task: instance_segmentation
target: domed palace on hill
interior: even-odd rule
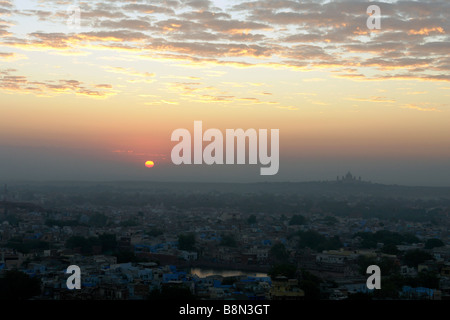
[[[351,174],[350,170],[346,175],[341,177],[337,176],[337,181],[346,183],[355,182],[361,182],[361,176],[360,176],[357,178]]]

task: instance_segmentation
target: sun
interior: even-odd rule
[[[151,168],[154,166],[154,162],[150,160],[148,161],[146,161],[145,164],[146,167]]]

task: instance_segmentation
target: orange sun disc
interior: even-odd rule
[[[145,164],[146,167],[151,168],[154,166],[154,162],[152,161],[146,161]]]

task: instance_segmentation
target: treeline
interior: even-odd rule
[[[297,240],[297,245],[299,249],[308,248],[315,250],[319,252],[326,250],[336,250],[344,246],[343,244],[338,236],[328,237],[313,230],[309,230],[307,231],[298,231],[289,235],[288,234],[288,239],[292,239]]]
[[[405,220],[405,221],[438,223],[450,204],[450,200],[444,199],[427,201],[404,199],[395,199],[375,197],[352,197],[351,203],[347,200],[337,200],[330,197],[310,196],[289,193],[219,193],[215,192],[191,193],[160,192],[156,193],[132,192],[112,192],[94,192],[85,195],[69,196],[65,199],[69,204],[75,205],[81,203],[89,203],[101,206],[131,206],[136,207],[150,205],[163,205],[168,208],[183,210],[188,209],[205,207],[214,208],[227,208],[251,214],[261,212],[277,214],[297,214],[313,210],[328,215],[367,218],[378,218],[392,221]],[[332,224],[336,221],[328,221]]]
[[[52,227],[55,226],[61,227],[68,226],[87,226],[87,224],[80,223],[78,220],[62,220],[50,219],[46,219],[45,221],[45,225]]]
[[[106,254],[110,254],[114,252],[118,249],[118,243],[114,234],[103,234],[96,237],[90,237],[86,238],[81,236],[73,236],[67,239],[65,247],[71,249],[76,249],[80,250],[80,253],[84,255],[92,255],[96,249],[93,247],[100,247],[101,253]]]
[[[361,238],[360,247],[363,248],[376,248],[378,243],[382,243],[386,246],[390,246],[394,245],[418,243],[422,241],[412,234],[408,233],[400,234],[402,233],[393,232],[385,230],[380,230],[374,233],[370,232],[359,232],[354,234],[352,238]]]
[[[36,239],[24,239],[15,237],[8,240],[7,244],[6,242],[6,247],[9,248],[13,249],[24,254],[31,253],[29,252],[47,250],[50,248],[50,243],[48,242]]]
[[[135,262],[142,262],[148,259],[136,256],[134,252],[125,248],[120,248],[117,240],[115,234],[103,234],[96,237],[91,237],[73,236],[67,239],[65,246],[73,250],[79,250],[81,254],[88,256],[93,254],[97,251],[101,252],[102,254],[111,255],[116,257],[118,263]]]

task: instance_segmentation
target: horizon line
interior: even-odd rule
[[[237,184],[241,185],[250,184],[296,184],[319,183],[345,183],[345,181],[339,180],[319,180],[297,181],[250,181],[246,182],[230,181],[219,182],[215,181],[185,181],[175,180],[171,181],[151,180],[3,180],[0,184],[6,185],[13,184],[31,183],[36,184],[47,184],[66,183],[70,184],[83,183],[98,183],[102,184],[119,183],[152,183],[159,184],[157,183],[166,184],[222,184],[226,185]],[[368,184],[382,186],[397,187],[420,188],[450,188],[450,185],[444,185],[440,186],[432,185],[410,185],[394,183],[390,184],[379,182],[375,182],[364,180],[355,180],[352,184]],[[346,185],[351,185],[353,182],[347,182]]]

